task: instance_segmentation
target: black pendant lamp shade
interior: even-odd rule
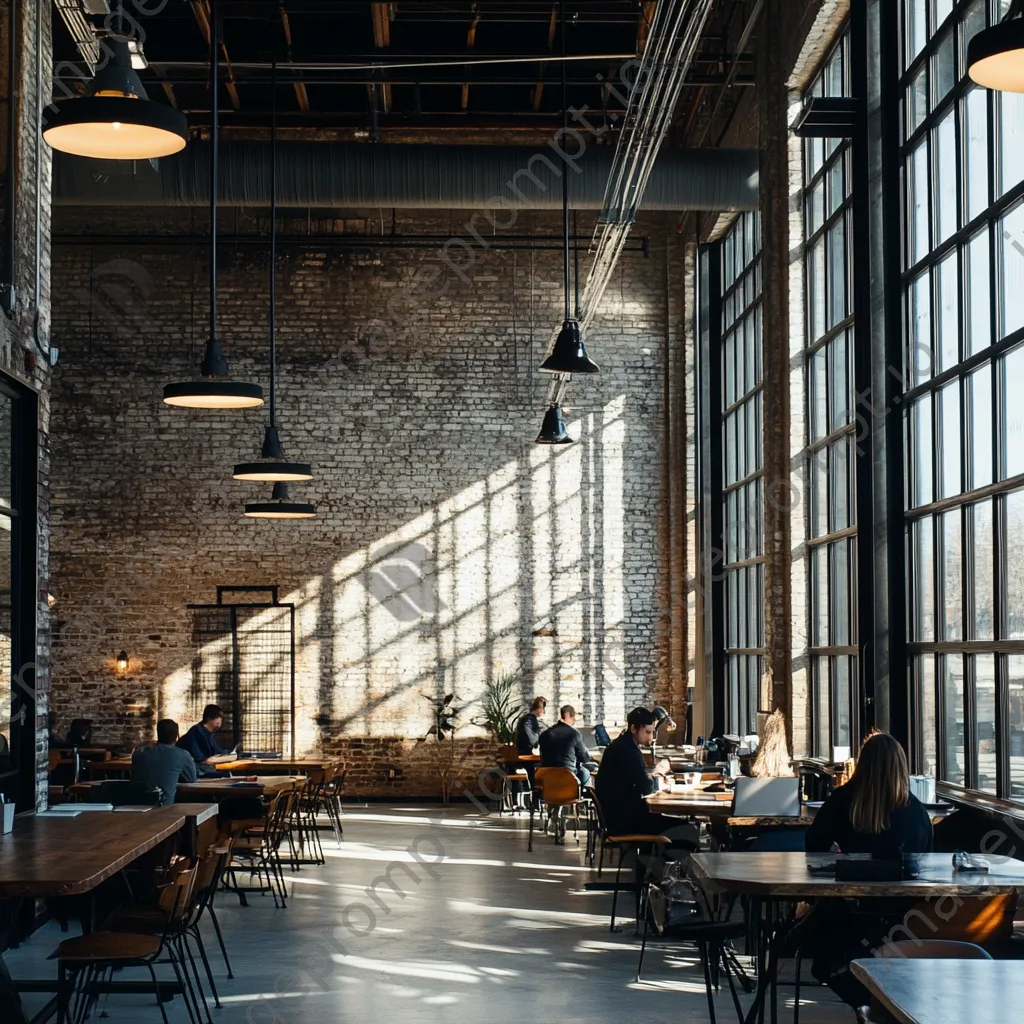
[[[539,366],[539,370],[546,373],[569,374],[593,374],[599,372],[599,366],[590,359],[585,346],[578,321],[571,319],[566,319],[557,337],[551,353]]]
[[[100,159],[131,160],[157,158],[177,153],[185,147],[187,139],[187,120],[184,114],[167,105],[150,101],[136,71],[132,67],[127,37],[111,36],[102,43],[110,52],[107,63],[97,72],[87,96],[58,100],[48,109],[41,127],[43,138],[53,149],[75,155]]]
[[[289,499],[289,491],[287,483],[279,482],[274,485],[272,496],[272,500],[268,502],[248,502],[245,506],[244,516],[249,518],[272,519],[301,519],[316,518],[316,508],[312,503],[294,502]]]
[[[275,62],[273,66],[272,85],[270,168],[270,239],[268,292],[269,296],[269,422],[267,423],[259,461],[236,464],[233,475],[235,479],[251,481],[282,482],[308,480],[313,478],[311,464],[287,461],[277,428],[276,407],[276,218],[277,212],[276,189],[277,149],[276,111],[277,79]]]
[[[573,443],[573,439],[568,435],[565,425],[563,412],[560,406],[552,405],[546,410],[541,430],[536,439],[536,444],[559,445],[565,445]]]
[[[218,410],[254,408],[264,404],[263,391],[258,384],[228,379],[229,369],[217,332],[217,198],[219,183],[219,137],[218,88],[219,20],[215,0],[211,0],[210,43],[211,142],[210,151],[210,269],[209,334],[200,368],[201,379],[166,384],[163,390],[163,403],[176,407]]]
[[[308,480],[313,478],[311,464],[286,461],[276,426],[268,424],[265,429],[264,441],[259,458],[264,461],[235,464],[233,478],[241,480],[275,482]]]
[[[980,85],[993,90],[1013,92],[1024,92],[1024,18],[1014,18],[977,33],[968,42],[968,70],[970,78]]]

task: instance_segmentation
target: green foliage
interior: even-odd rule
[[[454,694],[449,694],[439,700],[432,697],[425,697],[432,705],[434,722],[423,739],[429,738],[432,734],[440,742],[444,741],[446,737],[453,736],[455,729],[454,719],[459,713],[459,709],[453,706]]]
[[[517,672],[501,672],[488,683],[481,702],[482,718],[476,723],[486,728],[500,744],[509,744],[515,741],[515,730],[517,722],[526,709],[519,696],[519,678]]]

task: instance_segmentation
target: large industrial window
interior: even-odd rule
[[[973,34],[1004,14],[1007,4],[996,0],[903,0],[903,287],[905,326],[904,392],[900,405],[906,443],[906,518],[909,658],[915,709],[915,758],[918,768],[954,785],[1016,799],[1024,798],[1024,493],[1024,146],[1024,96],[992,93],[974,86],[966,76],[966,45]]]
[[[721,242],[721,306],[723,495],[726,719],[728,731],[745,735],[755,730],[764,660],[763,619],[764,592],[763,483],[761,244],[759,213],[743,213]]]
[[[852,230],[851,145],[850,140],[811,138],[804,140],[804,267],[806,306],[805,392],[806,396],[805,502],[808,561],[807,599],[813,754],[832,758],[834,747],[852,747],[858,728],[857,680],[855,447],[857,430],[853,378]],[[806,92],[804,98],[850,96],[849,32],[842,35]]]

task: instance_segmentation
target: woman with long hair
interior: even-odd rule
[[[852,780],[832,792],[807,830],[805,844],[808,852],[826,852],[835,847],[843,853],[866,853],[897,858],[902,854],[929,851],[932,843],[932,827],[926,808],[910,793],[908,761],[902,746],[888,733],[876,732],[869,736],[862,747]]]
[[[926,809],[909,791],[909,771],[906,755],[900,743],[887,733],[874,732],[864,741],[852,779],[832,792],[807,830],[805,844],[808,852],[866,853],[899,861],[902,854],[928,852],[932,844],[932,826]],[[800,942],[803,949],[813,949],[812,974],[858,1012],[858,1020],[864,1020],[861,1008],[870,1000],[866,990],[852,975],[848,967],[852,959],[869,954],[892,925],[901,921],[906,908],[894,905],[883,910],[874,900],[859,908],[854,901],[831,899],[816,904]]]

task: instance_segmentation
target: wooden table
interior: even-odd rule
[[[707,794],[698,789],[690,791],[673,793],[666,790],[659,791],[646,797],[647,807],[652,812],[677,817],[699,817],[722,820],[728,819],[732,812],[733,796],[731,792],[721,794],[721,800],[713,794]]]
[[[1024,961],[941,959],[871,958],[852,962],[852,972],[869,990],[889,1014],[902,1024],[1002,1024],[1014,1019],[1024,1003]]]
[[[251,759],[227,761],[209,766],[220,772],[261,775],[298,774],[316,770],[324,770],[327,766],[337,763],[338,758],[300,758],[296,759]],[[131,757],[121,757],[99,762],[88,762],[85,766],[90,777],[94,777],[118,774],[129,774],[131,770]]]
[[[197,825],[217,814],[216,804],[203,803],[154,807],[144,812],[85,811],[75,816],[57,817],[30,815],[19,816],[11,833],[0,835],[0,899],[58,897],[88,892],[191,822]]]
[[[950,853],[921,854],[919,878],[899,881],[838,881],[833,875],[809,873],[808,865],[820,865],[836,861],[837,854],[808,854],[800,852],[728,852],[694,854],[690,860],[690,871],[696,882],[709,894],[722,893],[745,895],[758,900],[765,908],[767,932],[758,956],[759,965],[757,994],[745,1019],[745,1024],[752,1024],[763,1011],[766,998],[771,993],[771,1021],[777,1020],[777,976],[780,953],[795,924],[791,910],[787,916],[777,913],[778,903],[792,904],[796,901],[829,898],[931,898],[949,895],[979,896],[1013,893],[1024,890],[1024,862],[1000,858],[978,858],[990,864],[989,873],[954,873]]]
[[[226,798],[244,796],[271,796],[283,791],[291,790],[304,785],[307,781],[305,776],[290,776],[257,776],[254,782],[243,783],[241,779],[224,778],[200,779],[193,783],[178,783],[176,800],[222,800]]]

